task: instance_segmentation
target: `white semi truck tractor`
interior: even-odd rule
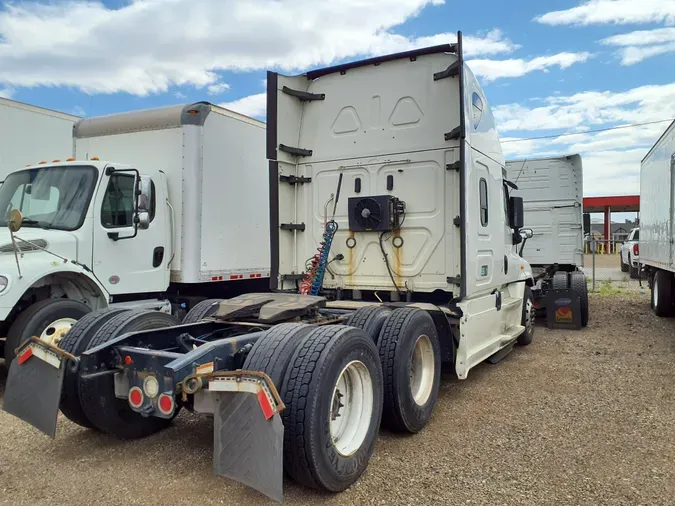
[[[144,307],[178,315],[207,298],[231,296],[255,289],[267,289],[269,273],[268,198],[264,123],[203,102],[80,120],[73,126],[74,147],[57,158],[10,172],[0,189],[0,337],[5,338],[4,353],[8,366],[19,343],[33,335],[56,346],[73,324],[90,311],[111,307]],[[7,218],[12,211],[18,211],[13,221]],[[13,234],[7,224],[17,227]]]
[[[299,484],[336,493],[354,484],[367,467],[382,423],[396,432],[415,433],[426,428],[438,400],[442,363],[452,368],[461,380],[467,379],[472,368],[484,361],[497,362],[517,345],[529,345],[534,334],[531,268],[515,250],[531,232],[522,228],[523,199],[510,196],[504,181],[504,159],[487,97],[463,60],[461,32],[457,44],[425,48],[288,76],[270,72],[267,79],[267,157],[269,161],[271,289],[214,302],[210,317],[185,317],[191,322],[175,326],[152,311],[130,311],[111,316],[104,309],[85,324],[81,319],[67,335],[70,353],[33,338],[22,345],[8,372],[4,409],[54,437],[58,410],[77,423],[122,438],[144,437],[168,426],[181,408],[213,416],[215,473],[244,483],[281,501],[283,469]]]

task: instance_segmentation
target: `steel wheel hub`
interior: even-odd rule
[[[413,399],[420,407],[428,401],[433,388],[435,367],[434,358],[434,353],[430,338],[423,334],[416,341],[411,359],[410,370],[410,386]]]
[[[67,333],[78,320],[71,318],[61,318],[49,324],[44,330],[38,338],[43,341],[54,346],[58,346],[60,342]]]
[[[336,450],[343,456],[349,456],[356,452],[361,446],[367,435],[372,418],[374,395],[372,379],[367,367],[362,362],[357,360],[349,363],[344,367],[339,376],[332,395],[330,414],[330,434]]]

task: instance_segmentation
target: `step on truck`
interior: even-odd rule
[[[503,179],[504,160],[487,98],[463,59],[461,32],[457,44],[426,48],[289,76],[267,73],[267,150],[270,190],[271,290],[214,302],[211,316],[188,314],[181,326],[152,311],[99,312],[82,319],[66,334],[70,353],[35,339],[24,344],[9,370],[3,408],[54,437],[58,410],[75,423],[122,438],[145,437],[168,426],[181,409],[214,416],[214,474],[237,480],[281,502],[283,470],[301,485],[335,493],[349,488],[367,468],[381,424],[396,432],[417,433],[427,426],[438,398],[442,364],[452,367],[461,380],[479,363],[500,361],[518,344],[527,346],[534,336],[531,266],[515,250],[530,232],[522,229],[523,199],[510,195]]]
[[[646,279],[651,290],[651,307],[655,314],[662,317],[671,316],[675,313],[674,305],[675,299],[675,129],[675,120],[665,131],[641,162],[640,189],[640,216],[639,259],[643,272],[641,279]]]
[[[269,287],[269,222],[264,123],[207,103],[194,103],[80,120],[71,129],[70,151],[10,173],[0,188],[0,207],[4,213],[0,223],[0,339],[0,349],[9,365],[20,342],[34,336],[56,346],[75,322],[91,311],[109,308],[147,307],[180,317],[201,301],[236,295]],[[8,220],[8,212],[14,210],[15,220]],[[15,231],[6,227],[12,221]]]
[[[582,269],[584,262],[585,235],[590,233],[590,215],[583,212],[583,171],[581,155],[575,154],[561,156],[510,160],[506,162],[507,182],[513,190],[512,194],[522,197],[524,202],[524,226],[533,231],[533,235],[521,248],[520,252],[530,263],[536,283],[533,289],[536,310],[546,313],[546,294],[551,290],[570,290],[579,294],[581,325],[586,327],[589,317],[588,293],[586,276]]]

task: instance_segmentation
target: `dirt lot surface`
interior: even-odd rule
[[[352,489],[337,495],[320,494],[287,482],[284,503],[292,505],[328,504],[333,505],[376,504],[410,505],[483,504],[581,504],[673,504],[675,493],[675,320],[658,319],[650,313],[648,295],[592,296],[590,327],[578,332],[538,328],[532,346],[518,349],[498,365],[483,364],[472,371],[466,381],[444,378],[436,411],[430,425],[420,434],[404,437],[382,432],[368,470]],[[276,504],[240,485],[213,476],[211,469],[212,425],[195,416],[182,413],[171,429],[139,442],[121,442],[78,427],[61,418],[57,438],[53,441],[4,412],[0,412],[0,504],[58,505],[197,504]]]

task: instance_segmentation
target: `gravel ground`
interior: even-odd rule
[[[328,504],[333,505],[374,504],[414,505],[439,504],[595,504],[672,504],[675,496],[675,402],[675,320],[658,319],[650,313],[648,294],[592,296],[590,326],[582,331],[552,331],[540,326],[530,347],[518,349],[498,365],[483,364],[472,371],[464,383],[450,377],[443,379],[439,401],[430,425],[420,434],[404,437],[382,432],[367,472],[349,491],[335,495],[320,494],[287,482],[284,503],[292,505]],[[0,504],[54,505],[185,504],[276,504],[243,486],[211,475],[212,425],[195,416],[182,413],[171,429],[139,442],[121,442],[77,427],[63,418],[59,423],[57,439],[53,441],[0,410]]]

